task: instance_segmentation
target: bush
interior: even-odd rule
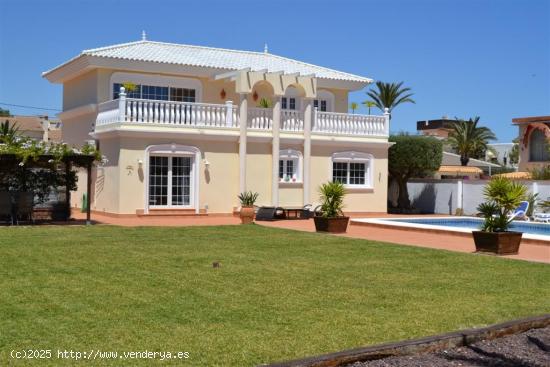
[[[253,206],[255,203],[259,195],[257,192],[248,191],[246,192],[240,193],[238,197],[242,206]]]
[[[508,230],[510,223],[509,214],[525,199],[527,192],[527,188],[522,184],[513,181],[505,177],[496,177],[491,179],[484,189],[484,195],[487,201],[479,205],[477,209],[482,214],[485,219],[480,230],[488,232],[504,232]]]
[[[342,210],[344,206],[343,201],[345,194],[345,189],[343,184],[339,182],[327,182],[329,183],[322,184],[319,189],[320,194],[321,206],[321,216],[330,218],[334,217],[339,217],[344,215]]]

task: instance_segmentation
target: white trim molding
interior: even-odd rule
[[[292,160],[295,166],[295,170],[294,170],[296,177],[295,181],[286,181],[279,179],[279,184],[297,184],[303,182],[303,156],[301,152],[297,150],[293,149],[280,149],[279,154],[279,162],[282,160]],[[287,174],[286,173],[286,163],[283,167],[283,175]]]
[[[347,179],[348,183],[344,185],[346,189],[373,189],[374,185],[373,175],[374,173],[374,156],[369,153],[360,152],[356,151],[345,151],[341,152],[336,152],[332,154],[330,162],[330,173],[331,181],[335,180],[334,179],[333,174],[333,162],[356,163],[365,163],[365,174],[364,172],[365,183],[360,185],[356,184],[349,184],[350,174],[350,169],[348,164],[347,175]]]
[[[200,209],[199,197],[200,179],[200,174],[201,152],[197,147],[183,145],[172,143],[173,144],[150,145],[145,150],[145,157],[144,178],[145,184],[144,211],[145,215],[149,213],[149,173],[150,157],[151,155],[178,156],[185,156],[192,157],[193,159],[191,171],[191,183],[192,181],[191,194],[190,207],[195,209],[195,213],[199,215]]]
[[[110,76],[109,92],[110,90],[109,99],[111,99],[114,94],[113,85],[115,83],[123,83],[130,82],[139,85],[148,85],[164,87],[195,89],[195,102],[201,102],[203,89],[202,83],[199,79],[193,78],[171,76],[153,75],[136,73],[116,72]]]

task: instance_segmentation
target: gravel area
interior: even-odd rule
[[[522,333],[488,341],[482,341],[468,346],[436,352],[406,356],[388,358],[366,362],[358,362],[347,366],[350,367],[425,367],[429,366],[496,367],[550,367],[550,326],[539,329],[535,329]]]

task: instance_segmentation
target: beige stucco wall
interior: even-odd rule
[[[204,209],[207,203],[210,213],[230,213],[239,205],[237,197],[239,190],[239,162],[237,141],[205,141],[182,139],[125,138],[104,139],[101,146],[102,151],[109,161],[94,174],[92,205],[93,210],[122,214],[133,214],[144,209],[145,199],[145,186],[147,182],[145,167],[138,164],[139,159],[146,163],[145,150],[149,145],[168,144],[173,143],[197,147],[201,152],[201,160],[198,164],[199,184],[199,209]],[[387,154],[384,149],[353,149],[374,155],[373,189],[349,190],[345,202],[347,212],[386,212],[387,176]],[[247,189],[259,193],[258,205],[271,205],[271,144],[267,142],[250,142],[248,146],[247,165]],[[313,147],[311,165],[310,204],[318,205],[318,186],[331,179],[331,157],[333,153],[343,151],[337,147]],[[279,183],[279,206],[303,206],[303,188],[301,184]],[[79,185],[79,191],[73,194],[73,205],[80,206],[80,201],[85,188],[85,175],[82,175]],[[204,164],[205,157],[210,164],[208,171]]]
[[[319,196],[318,189],[320,184],[330,181],[332,174],[332,168],[331,157],[333,153],[352,150],[359,152],[369,153],[374,156],[373,169],[373,189],[348,189],[344,202],[345,206],[344,211],[349,212],[386,212],[387,208],[387,148],[366,148],[362,149],[358,148],[348,149],[326,146],[312,146],[311,169],[310,202],[315,204],[319,204]]]
[[[146,161],[145,151],[148,146],[172,143],[197,147],[201,152],[201,159],[197,166],[197,173],[199,177],[199,194],[198,207],[203,210],[208,203],[208,212],[219,213],[230,213],[238,204],[238,147],[236,142],[202,141],[179,139],[124,138],[105,139],[102,143],[102,152],[110,161],[99,170],[106,173],[102,180],[102,186],[95,188],[96,196],[91,208],[95,210],[121,214],[133,214],[144,209],[145,199],[145,186],[147,182],[146,171],[144,165]],[[204,158],[211,164],[208,170],[204,164]],[[140,167],[139,160],[144,162]],[[98,177],[98,183],[102,178]]]

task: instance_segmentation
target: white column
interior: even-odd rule
[[[233,127],[233,102],[231,101],[226,101],[225,105],[226,107],[226,127]]]
[[[390,128],[390,113],[389,108],[385,108],[384,110],[385,124],[385,135],[389,136]]]
[[[303,100],[305,104],[304,111],[304,143],[303,166],[303,205],[311,204],[310,189],[310,171],[311,149],[311,137],[312,123],[314,123],[313,118],[312,99],[307,98]]]
[[[240,94],[239,115],[240,132],[239,147],[239,167],[240,171],[239,180],[239,189],[241,193],[246,191],[246,172],[247,132],[247,112],[248,108],[247,103],[247,94]]]
[[[281,113],[281,105],[279,96],[274,96],[273,109],[272,143],[272,206],[278,206],[279,196],[279,171],[278,173],[279,165],[280,137]]]
[[[461,179],[457,181],[457,212],[461,211],[459,210],[462,209],[463,209],[463,180]]]
[[[125,122],[126,118],[126,96],[125,89],[124,87],[120,87],[119,96],[119,122]]]

